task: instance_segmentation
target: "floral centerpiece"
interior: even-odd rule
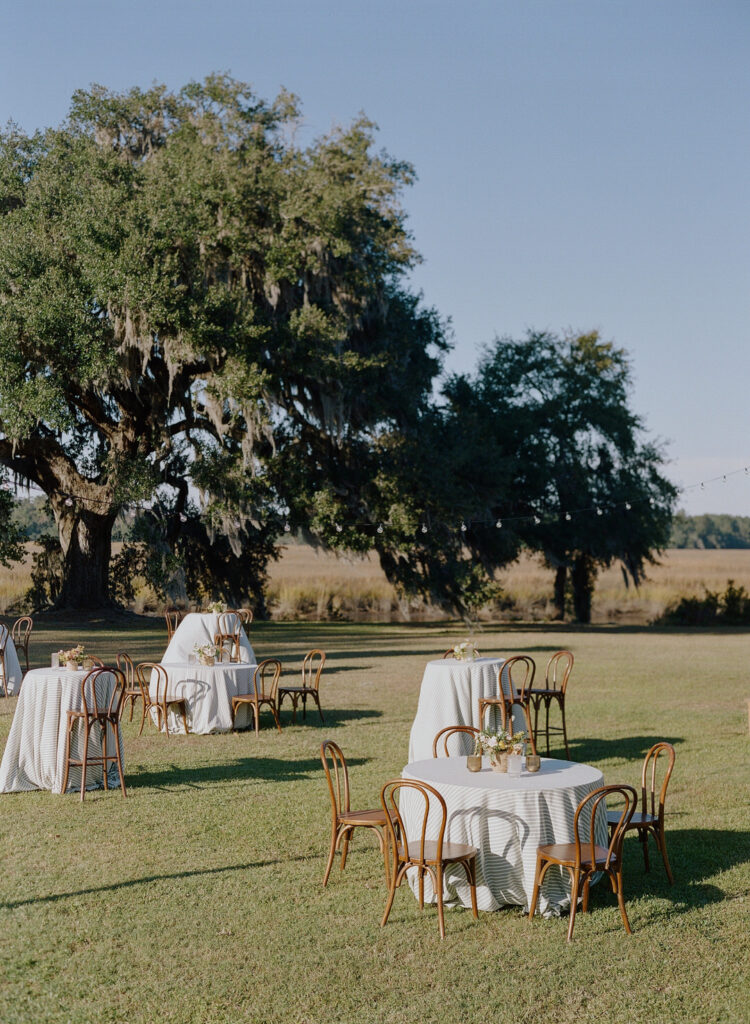
[[[206,665],[213,665],[220,649],[215,644],[206,642],[202,644],[196,643],[193,649],[200,663]]]
[[[477,737],[477,742],[485,755],[489,756],[492,770],[503,772],[507,771],[507,757],[509,746],[509,735],[503,730],[498,732],[481,731]]]
[[[65,665],[70,670],[77,671],[83,663],[85,659],[84,652],[85,649],[83,644],[79,644],[72,648],[67,650],[58,650],[59,665]]]
[[[226,603],[219,601],[215,601],[208,605],[208,611],[215,614],[222,614],[227,611],[227,607]]]
[[[454,646],[452,650],[454,659],[462,661],[472,661],[476,659],[480,656],[474,641],[467,639]]]

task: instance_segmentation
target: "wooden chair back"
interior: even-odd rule
[[[438,752],[438,744],[440,739],[443,738],[443,756],[447,757],[451,756],[448,750],[448,741],[454,734],[463,734],[470,735],[476,742],[476,738],[479,734],[480,730],[474,727],[458,725],[459,726],[449,726],[442,729],[436,734],[433,743],[433,758],[440,756]]]
[[[105,667],[105,663],[97,657],[92,655],[85,655],[92,663],[95,668],[101,668]]]
[[[670,743],[663,741],[652,746],[646,755],[643,763],[641,784],[642,794],[641,810],[645,814],[649,813],[663,825],[665,797],[675,761],[675,749]],[[667,762],[658,796],[658,807],[656,801],[658,766],[659,757],[663,754],[667,755]]]
[[[137,683],[135,676],[135,666],[131,658],[127,653],[119,652],[116,656],[117,667],[122,671],[125,677],[127,687],[132,689]]]
[[[341,814],[347,814],[350,810],[350,795],[348,769],[346,759],[340,747],[332,739],[322,742],[320,750],[321,759],[327,780],[332,807],[332,815],[335,823]]]
[[[317,690],[319,689],[320,677],[325,663],[326,657],[325,652],[319,649],[313,649],[305,655],[302,666],[302,680],[301,685],[307,688]]]
[[[16,619],[11,628],[11,636],[17,651],[23,648],[27,672],[29,667],[29,658],[28,651],[31,633],[33,629],[33,618],[30,616],[23,616]]]
[[[120,669],[109,666],[93,668],[84,677],[81,682],[81,695],[84,714],[90,718],[105,718],[113,720],[119,719],[125,692],[125,676]]]
[[[545,688],[565,694],[574,661],[574,655],[568,650],[561,650],[552,655],[546,667],[545,674]]]
[[[390,835],[391,849],[395,851],[396,867],[401,863],[425,864],[425,844],[427,840],[428,821],[433,799],[439,808],[441,817],[436,842],[436,852],[435,859],[441,860],[447,819],[447,808],[444,798],[435,788],[425,782],[400,778],[387,782],[381,789],[381,802],[385,812],[387,827]],[[422,800],[422,821],[418,833],[409,838],[399,808],[401,790],[410,790],[410,799],[415,797]],[[430,835],[434,835],[434,815],[430,826]],[[411,820],[418,821],[418,816],[414,813]]]
[[[452,647],[451,649],[446,650],[442,656],[442,660],[451,659],[455,659],[455,653]]]
[[[515,655],[505,660],[499,670],[498,679],[501,694],[524,702],[527,698],[528,690],[532,688],[536,667],[534,659],[526,655]]]
[[[253,610],[246,608],[239,608],[237,609],[228,609],[226,614],[230,614],[235,616],[240,626],[245,627],[249,626],[253,620]]]
[[[218,630],[214,637],[214,644],[222,649],[222,653],[228,646],[230,662],[240,662],[240,634],[242,627],[238,612],[230,611],[218,615]]]
[[[608,870],[614,856],[621,866],[621,850],[624,834],[635,810],[638,797],[634,788],[626,784],[617,784],[600,787],[583,798],[576,809],[573,826],[575,847],[576,869],[579,869],[583,859],[590,859],[592,864],[597,863]],[[611,831],[610,840],[605,859],[597,858],[596,854],[595,825],[597,812],[603,814],[606,822],[606,799],[616,795],[621,797],[625,805],[622,809],[619,820]],[[581,834],[582,829],[588,833],[587,837],[582,839]]]
[[[255,669],[253,675],[253,685],[256,696],[264,695],[270,698],[275,702],[282,669],[281,662],[277,659],[265,659],[258,664]]]
[[[168,642],[171,641],[177,628],[182,620],[183,614],[179,609],[166,609],[164,614],[168,633]]]
[[[168,686],[168,675],[166,670],[161,664],[149,662],[141,662],[136,667],[136,676],[145,705],[152,704],[163,704],[167,696]],[[151,697],[151,685],[155,676],[156,692],[155,697]]]

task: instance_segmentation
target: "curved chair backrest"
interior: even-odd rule
[[[665,796],[675,762],[675,748],[667,742],[663,741],[652,746],[645,756],[642,772],[641,786],[642,790],[642,813],[649,813],[663,823]],[[668,758],[658,798],[658,810],[656,803],[656,785],[658,760],[661,754],[666,754]],[[650,764],[650,785],[648,780],[649,771]],[[650,808],[648,798],[650,792]]]
[[[574,655],[568,650],[561,650],[552,655],[546,667],[545,676],[545,683],[546,689],[555,690],[565,694],[574,661]]]
[[[616,826],[612,830],[605,860],[598,859],[608,869],[614,855],[621,864],[621,848],[623,837],[637,805],[637,794],[634,787],[624,784],[602,786],[593,791],[581,800],[575,812],[573,827],[576,850],[576,865],[580,866],[582,859],[590,858],[593,863],[597,861],[596,855],[595,824],[597,812],[603,814],[606,822],[606,799],[616,794],[622,798],[625,805]],[[580,834],[581,826],[581,817],[588,835],[582,839]]]
[[[446,650],[442,656],[442,660],[451,659],[455,659],[455,653],[453,648]]]
[[[265,659],[258,664],[255,669],[253,675],[253,687],[257,695],[263,694],[272,698],[275,700],[282,668],[281,662],[277,659]]]
[[[81,681],[81,694],[84,712],[88,716],[103,717],[118,719],[125,692],[125,677],[122,671],[111,666],[102,666],[90,670]]]
[[[130,656],[127,653],[121,652],[116,655],[117,667],[123,672],[126,684],[126,688],[130,690],[134,689],[137,684],[135,670],[135,666]]]
[[[457,725],[459,726],[449,726],[442,729],[436,734],[433,743],[433,758],[440,756],[438,752],[438,741],[443,737],[443,756],[447,757],[451,756],[448,750],[448,741],[454,734],[464,734],[471,735],[475,741],[481,730],[471,726]]]
[[[305,655],[302,667],[302,686],[313,689],[318,691],[321,673],[325,663],[326,657],[325,652],[319,649],[313,649]]]
[[[95,668],[101,668],[105,667],[105,663],[97,657],[92,655],[86,655],[86,657],[92,663]]]
[[[321,759],[326,776],[331,800],[333,817],[335,822],[339,814],[347,814],[350,809],[350,798],[347,762],[341,748],[332,740],[322,742],[320,750]]]
[[[157,704],[163,702],[167,694],[168,684],[168,675],[166,669],[160,664],[149,662],[141,662],[136,667],[136,677],[144,700],[144,704],[153,703]],[[156,684],[156,694],[153,699],[149,695],[152,682]]]
[[[225,652],[228,652],[230,662],[239,661],[239,647],[238,634],[218,632],[213,635],[213,645],[219,649],[219,658],[222,659]]]
[[[528,689],[532,688],[536,667],[532,657],[525,655],[515,655],[505,660],[499,670],[499,683],[505,696],[510,696],[525,699]]]
[[[11,630],[11,635],[16,646],[22,645],[24,646],[28,644],[29,638],[33,628],[33,618],[30,616],[22,616],[13,623]]]
[[[438,860],[442,858],[442,850],[447,818],[447,808],[444,798],[434,787],[421,781],[399,778],[387,782],[381,789],[381,801],[386,817],[387,826],[390,834],[391,848],[397,851],[400,845],[404,853],[398,855],[398,860],[421,864],[425,864],[425,845],[432,800],[436,802],[440,808],[441,816],[437,839],[436,856]],[[422,821],[418,835],[408,836],[396,796],[401,800],[400,790],[409,790],[409,799],[422,799]],[[434,814],[429,833],[434,835]],[[412,814],[410,820],[417,821],[417,814]]]
[[[252,610],[248,608],[241,608],[236,611],[236,613],[243,627],[249,626],[253,620],[254,614]]]
[[[166,609],[164,614],[168,633],[168,640],[170,642],[182,618],[182,613],[176,609]]]
[[[241,620],[238,612],[231,610],[218,614],[218,632],[227,635],[234,635],[239,636],[241,628]]]

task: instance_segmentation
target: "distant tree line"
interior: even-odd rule
[[[269,104],[228,76],[216,75],[172,93],[162,86],[116,94],[98,86],[76,93],[65,124],[29,137],[12,125],[0,137],[0,462],[8,486],[30,484],[44,493],[55,531],[40,533],[33,601],[69,608],[96,607],[128,599],[133,578],[141,575],[164,599],[250,601],[262,615],[268,564],[286,535],[297,532],[335,551],[376,552],[388,579],[405,595],[417,595],[468,615],[498,593],[498,573],[524,550],[541,552],[552,572],[557,613],[589,622],[597,571],[617,560],[635,583],[668,541],[675,491],[661,472],[664,459],[629,406],[631,370],[625,352],[593,333],[563,336],[531,331],[521,339],[498,339],[486,349],[475,372],[441,376],[443,356],[450,347],[448,325],[407,286],[407,275],[418,261],[400,196],[415,177],[411,166],[373,148],[374,128],[364,117],[303,147],[297,144],[298,101],[285,93]],[[12,500],[6,490],[0,510],[0,561],[17,553],[19,529],[36,529],[30,505],[10,516]],[[126,542],[114,559],[111,544],[118,533]]]
[[[709,514],[690,516],[681,511],[674,516],[670,541],[670,546],[676,548],[733,549],[750,549],[750,517],[737,516],[722,514]]]

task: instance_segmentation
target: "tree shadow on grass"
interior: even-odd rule
[[[300,760],[292,760],[284,758],[256,757],[249,756],[218,764],[191,766],[172,764],[157,770],[143,770],[136,768],[126,776],[126,783],[129,790],[147,789],[172,789],[185,787],[200,788],[204,785],[218,782],[251,780],[256,781],[289,782],[311,774],[323,774],[320,758],[307,758]],[[366,763],[368,758],[346,758],[350,767]]]
[[[341,709],[323,707],[324,722],[321,719],[314,701],[308,701],[306,720],[302,716],[302,704],[298,705],[296,722],[293,721],[293,714],[290,702],[286,701],[282,707],[280,718],[282,724],[288,727],[292,725],[318,728],[322,730],[334,728],[363,719],[381,718],[384,712],[376,709]]]
[[[685,740],[680,737],[673,737],[640,735],[609,739],[591,738],[575,740],[569,738],[570,760],[581,763],[595,763],[599,761],[615,758],[642,762],[647,752],[654,744],[666,740],[676,747]],[[565,758],[565,749],[557,733],[550,741],[551,757]],[[542,756],[547,756],[544,734],[541,727],[537,734],[537,751]],[[640,778],[640,765],[633,776],[636,781]]]
[[[57,893],[1,903],[0,908],[12,910],[22,907],[36,904],[55,903],[66,899],[109,892],[118,893],[122,890],[151,883],[202,876],[209,876],[232,872],[264,868],[297,861],[320,860],[320,854],[312,854],[230,865],[213,868],[201,868],[172,873],[156,874],[100,886],[95,886],[69,892]]]

